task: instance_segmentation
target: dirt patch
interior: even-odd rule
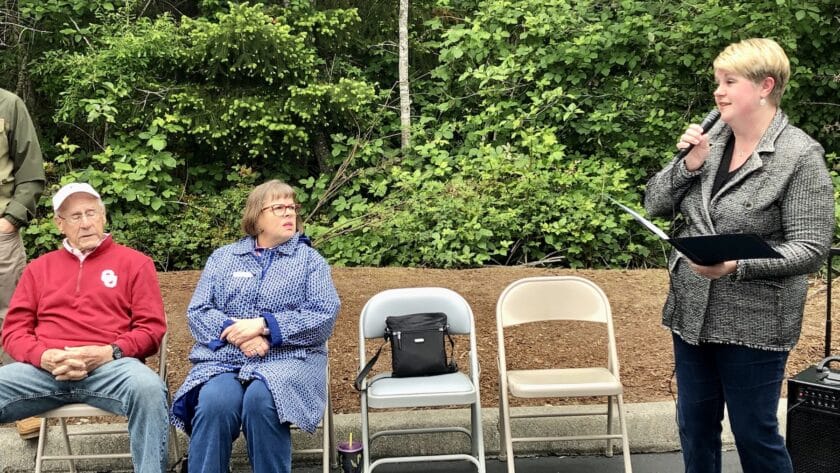
[[[671,399],[670,384],[673,363],[670,335],[660,324],[660,313],[667,287],[667,273],[663,270],[572,270],[499,267],[468,270],[446,270],[403,268],[334,268],[333,277],[341,299],[342,307],[330,345],[331,380],[332,396],[336,412],[345,413],[359,411],[359,395],[351,385],[359,368],[358,351],[358,317],[365,302],[376,293],[389,288],[428,286],[446,287],[458,292],[471,304],[476,320],[477,339],[481,370],[481,397],[483,407],[498,406],[498,374],[495,357],[497,344],[495,306],[498,296],[509,283],[524,277],[550,275],[578,275],[592,280],[604,290],[611,302],[617,339],[622,381],[626,387],[625,402],[639,402]],[[507,342],[507,353],[511,366],[576,366],[595,360],[605,360],[605,352],[598,343],[578,344],[582,337],[590,338],[597,335],[558,324],[524,332],[515,329],[511,333],[515,343]],[[171,373],[170,390],[178,389],[191,365],[186,358],[193,341],[186,324],[185,312],[200,272],[163,272],[159,276],[169,320],[169,356]],[[822,359],[824,351],[825,285],[819,280],[811,279],[802,336],[788,363],[787,374],[792,375]],[[553,401],[542,399],[527,400],[513,399],[513,405],[543,405]],[[833,305],[840,308],[840,293],[833,291]],[[840,337],[840,329],[834,329],[833,339]],[[467,344],[461,341],[457,346],[464,348]],[[380,360],[379,365],[387,365],[387,360]]]

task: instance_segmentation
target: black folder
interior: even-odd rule
[[[720,234],[678,238],[670,238],[666,240],[681,253],[698,265],[708,266],[731,260],[766,258],[784,258],[781,254],[769,246],[762,238],[755,234],[740,233],[738,234]]]
[[[669,243],[677,250],[696,264],[707,266],[731,260],[767,258],[784,258],[781,254],[769,246],[769,244],[758,235],[747,233],[706,235],[693,237],[671,238],[655,225],[631,209],[616,201],[610,197],[611,200],[661,239]]]

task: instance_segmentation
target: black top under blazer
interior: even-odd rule
[[[783,259],[739,260],[736,272],[714,281],[697,274],[690,268],[685,257],[673,250],[670,256],[671,285],[663,311],[663,324],[691,345],[706,342],[736,344],[762,349],[785,351],[792,349],[800,336],[803,310],[807,292],[807,275],[820,269],[834,237],[834,188],[825,164],[823,147],[801,130],[789,124],[787,116],[779,109],[750,157],[715,196],[711,195],[713,184],[731,128],[721,120],[710,131],[710,154],[703,167],[693,172],[687,170],[683,161],[673,161],[647,183],[645,206],[649,215],[670,218],[674,208],[684,219],[674,236],[679,237],[742,232],[758,234],[783,255]]]

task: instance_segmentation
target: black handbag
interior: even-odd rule
[[[354,385],[361,392],[361,384],[378,359],[385,343],[390,343],[392,355],[392,378],[438,375],[457,371],[457,365],[452,358],[454,351],[454,342],[450,334],[446,316],[442,313],[418,313],[399,316],[390,316],[386,318],[385,342],[368,362],[356,378]],[[446,338],[449,342],[450,354],[446,353]]]

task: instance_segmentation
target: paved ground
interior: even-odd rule
[[[627,422],[631,449],[637,453],[631,455],[635,473],[676,473],[684,471],[679,453],[650,453],[667,451],[674,452],[679,449],[678,434],[674,420],[673,406],[671,402],[627,404]],[[623,471],[622,457],[617,454],[612,458],[597,456],[604,446],[575,442],[564,443],[563,450],[576,453],[581,456],[549,456],[558,450],[550,444],[525,442],[518,447],[517,470],[521,473],[607,473]],[[421,452],[428,454],[449,453],[469,450],[467,439],[462,436],[419,435],[415,436],[391,436],[378,440],[373,452],[377,455],[403,455]],[[12,425],[0,428],[0,472],[31,473],[36,441],[22,441]],[[596,431],[603,420],[571,415],[546,419],[533,419],[528,425],[528,434],[538,437]],[[371,417],[371,426],[378,431],[437,425],[444,421],[441,416],[430,417],[428,411],[375,412]],[[488,473],[505,473],[506,464],[495,459],[498,454],[498,409],[491,408],[481,411]],[[128,450],[128,437],[123,435],[84,435],[74,440],[74,452],[81,453],[123,452]],[[426,462],[417,464],[385,465],[376,469],[374,473],[426,472],[431,473],[474,473],[475,469],[467,462]],[[334,415],[336,439],[348,439],[350,432],[359,433],[359,414]],[[89,462],[87,471],[108,472],[125,471],[127,462],[123,460]],[[519,413],[561,413],[572,414],[580,410],[581,406],[547,406],[542,408],[526,407],[517,408]],[[234,445],[234,472],[243,473],[249,471],[244,443],[241,438]],[[466,428],[469,424],[469,411],[464,409],[448,409],[445,421],[449,424]],[[311,436],[295,431],[293,443],[298,449],[317,447],[321,442],[321,435]],[[729,451],[725,456],[724,471],[728,473],[741,473],[736,454]],[[48,451],[62,452],[59,429],[50,429]],[[321,473],[320,465],[302,462],[294,465],[294,473]],[[71,425],[69,429],[81,434],[101,431],[102,424]],[[723,441],[726,449],[734,448],[728,425],[724,425]],[[177,439],[183,453],[187,439],[181,432]],[[59,463],[53,463],[50,472],[65,466]],[[784,419],[784,405],[780,405],[779,418]],[[310,462],[318,461],[310,455]]]
[[[519,458],[516,461],[517,471],[524,473],[623,473],[623,460],[619,454],[611,458],[592,456]],[[679,452],[670,453],[634,454],[631,460],[634,473],[675,473],[683,471],[682,458]],[[401,473],[416,472],[439,473],[473,473],[476,469],[466,462],[442,462],[399,465],[386,465],[376,468],[375,473]],[[724,452],[723,463],[723,471],[727,473],[742,473],[736,451]],[[494,459],[486,460],[487,473],[506,473],[506,464]],[[311,467],[293,468],[294,473],[321,473],[320,465]],[[235,473],[245,473],[244,470]]]

